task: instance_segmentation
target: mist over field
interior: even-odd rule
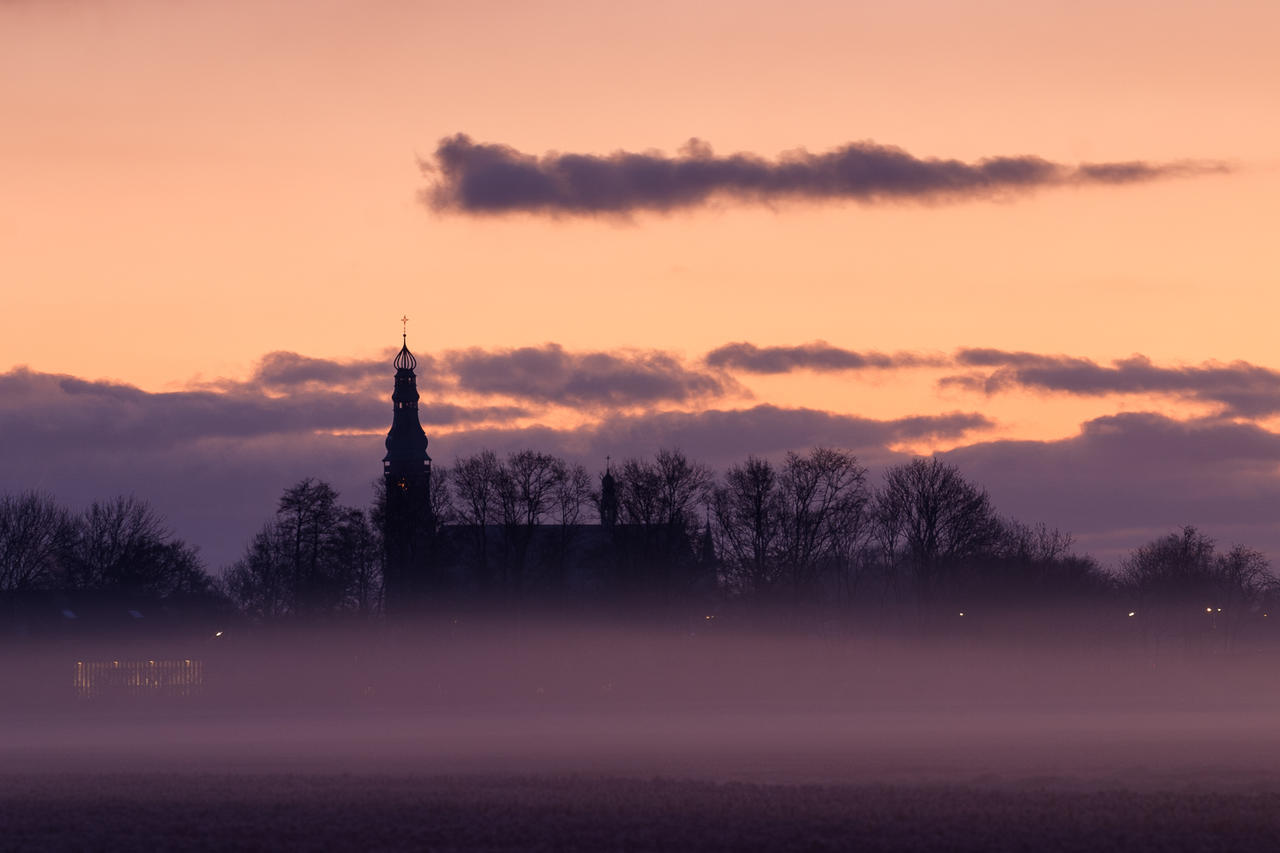
[[[559,625],[537,619],[443,618],[423,628],[341,627],[269,632],[242,630],[169,644],[120,638],[11,649],[4,658],[2,761],[10,770],[112,772],[139,770],[598,773],[770,782],[918,781],[1159,784],[1193,772],[1230,785],[1271,783],[1280,695],[1275,668],[1280,645],[1260,635],[1249,645],[1226,650],[1208,638],[1180,637],[1161,644],[1138,633],[1054,638],[1054,626],[1071,614],[1040,612],[1044,631],[985,630],[974,613],[921,637],[900,633],[826,637],[771,630],[721,629],[705,616],[703,626]],[[101,680],[90,695],[73,684],[76,662],[131,663],[182,658],[200,662],[200,684],[178,690],[156,681],[151,686]]]
[[[571,623],[532,616],[431,616],[416,627],[334,625],[271,631],[230,628],[215,636],[138,640],[121,635],[9,646],[0,660],[0,821],[20,846],[131,848],[139,842],[127,827],[146,827],[173,848],[233,844],[264,849],[282,843],[305,848],[457,846],[472,849],[575,848],[773,849],[822,840],[869,849],[914,849],[939,843],[937,832],[960,832],[957,849],[1016,849],[1057,823],[1061,849],[1100,849],[1101,839],[1163,844],[1169,849],[1204,849],[1207,836],[1241,849],[1279,828],[1279,638],[1257,631],[1228,649],[1214,634],[1160,639],[1119,613],[1109,631],[1086,620],[1110,617],[1066,609],[1037,611],[1003,625],[960,614],[927,630],[884,629],[858,634],[725,626],[713,613],[662,626],[621,619]],[[160,661],[199,662],[198,684],[177,687],[154,674]],[[88,684],[76,673],[91,662],[135,674]]]

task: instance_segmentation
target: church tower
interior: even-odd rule
[[[394,359],[393,422],[385,440],[386,452],[383,461],[386,496],[384,524],[384,591],[386,612],[393,614],[406,612],[422,601],[430,587],[434,530],[434,521],[430,499],[431,461],[427,453],[428,440],[419,421],[418,408],[419,395],[416,386],[416,360],[407,347],[407,332],[402,337],[402,348]]]

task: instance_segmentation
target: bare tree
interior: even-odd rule
[[[562,527],[570,527],[580,522],[584,508],[594,505],[591,479],[585,467],[580,464],[566,465],[564,477],[555,485],[554,498],[557,517]]]
[[[620,519],[623,523],[626,555],[622,569],[624,585],[648,587],[665,599],[696,585],[699,578],[695,577],[697,565],[692,545],[696,538],[699,507],[709,503],[713,478],[710,469],[703,463],[691,461],[680,449],[661,449],[651,461],[632,459],[624,461],[618,480]]]
[[[454,522],[456,514],[451,492],[449,470],[441,466],[432,466],[430,480],[430,502],[432,519],[437,533],[446,525]]]
[[[279,524],[268,522],[252,539],[243,556],[224,572],[223,586],[227,594],[247,616],[260,620],[273,620],[293,613],[295,605],[294,581],[290,567],[291,544],[286,530]]]
[[[1215,569],[1215,542],[1192,526],[1186,526],[1180,531],[1150,542],[1134,550],[1123,563],[1121,568],[1122,576],[1128,586],[1139,594],[1145,602],[1175,603],[1180,605],[1207,606],[1213,603],[1217,597],[1217,579]]]
[[[347,568],[338,561],[336,536],[343,519],[343,513],[337,504],[338,494],[327,482],[306,478],[284,492],[277,506],[277,522],[283,529],[290,543],[290,570],[296,595],[295,604],[300,613],[316,613],[340,609],[346,592]]]
[[[585,467],[580,464],[569,465],[565,463],[563,476],[555,483],[553,496],[555,516],[558,521],[557,535],[550,568],[551,575],[550,584],[559,594],[565,591],[569,552],[579,533],[578,526],[582,518],[584,508],[594,505],[591,479]]]
[[[531,528],[542,523],[555,504],[560,485],[567,476],[567,465],[563,460],[551,455],[530,450],[521,450],[510,454],[502,467],[503,475],[500,481],[499,495],[503,510],[504,523],[519,525]]]
[[[35,491],[0,496],[0,592],[22,591],[49,587],[57,584],[60,560],[74,534],[74,527],[70,515],[49,496]]]
[[[64,561],[67,569],[66,581],[75,589],[166,597],[183,594],[202,594],[209,591],[211,583],[193,548],[175,539],[149,504],[132,496],[95,502],[75,521],[74,535],[70,537]]]
[[[710,468],[703,463],[690,461],[684,453],[678,449],[660,449],[654,457],[659,486],[659,510],[662,522],[673,527],[683,526],[687,528],[696,522],[696,508],[705,503],[709,495],[713,480]]]
[[[879,526],[878,539],[887,556],[906,570],[920,599],[927,601],[939,592],[942,587],[960,580],[958,576],[976,560],[990,554],[998,541],[1001,525],[985,490],[967,481],[954,466],[935,457],[927,459],[921,458],[890,468],[876,497],[875,515]]]
[[[1005,519],[1002,524],[998,546],[1000,556],[1017,562],[1041,564],[1055,562],[1071,553],[1072,538],[1071,534],[1058,528],[1051,528],[1042,522],[1034,525],[1024,523],[1015,519]]]
[[[381,597],[380,573],[382,550],[378,534],[365,511],[340,505],[337,493],[327,482],[306,478],[283,492],[274,518],[253,538],[244,555],[227,572],[223,581],[229,595],[247,612],[259,618],[273,618],[286,615],[319,616],[350,612],[371,614]]]
[[[724,484],[715,490],[712,500],[713,510],[721,540],[721,559],[731,580],[738,589],[758,596],[769,592],[782,575],[777,545],[782,524],[783,505],[778,486],[777,472],[768,460],[750,456],[745,463],[731,467],[725,475]]]
[[[783,564],[790,575],[793,595],[797,599],[813,589],[823,572],[833,572],[851,594],[860,577],[861,552],[869,534],[868,511],[870,495],[866,482],[866,470],[852,453],[836,449],[819,447],[804,456],[789,452],[778,484],[783,518],[780,544]]]
[[[378,610],[382,601],[382,560],[384,555],[381,537],[365,511],[357,508],[344,507],[339,509],[339,521],[333,532],[332,555],[334,570],[331,574],[336,593],[340,593],[341,599],[334,605],[336,609],[350,609],[362,616],[370,616]]]
[[[456,509],[459,520],[473,531],[475,543],[477,564],[474,568],[477,581],[482,592],[486,592],[492,587],[492,573],[489,557],[489,525],[497,523],[500,518],[499,480],[501,475],[501,465],[494,451],[486,450],[471,456],[456,459],[451,474],[452,485],[457,499]]]
[[[618,490],[620,515],[623,523],[643,527],[651,527],[661,523],[662,488],[660,475],[655,466],[646,461],[633,458],[624,461],[618,476]]]
[[[501,508],[504,532],[503,584],[509,594],[517,595],[524,591],[529,560],[529,552],[536,528],[544,521],[555,505],[560,485],[568,475],[566,463],[557,457],[529,450],[512,452],[500,468],[497,491]]]
[[[1225,644],[1233,643],[1258,606],[1274,593],[1277,583],[1264,554],[1238,544],[1224,554],[1217,553],[1214,540],[1192,526],[1186,526],[1180,531],[1150,542],[1133,551],[1122,565],[1122,581],[1136,599],[1145,624],[1156,634],[1171,633],[1190,635],[1208,631],[1220,634]]]

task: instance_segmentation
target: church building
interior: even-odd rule
[[[715,562],[708,528],[698,549],[684,524],[626,524],[620,517],[619,485],[611,471],[604,472],[595,502],[598,523],[546,524],[440,524],[433,511],[431,459],[427,452],[428,440],[419,420],[415,362],[404,335],[394,362],[393,421],[386,438],[383,471],[386,498],[384,521],[384,607],[389,616],[404,615],[441,601],[509,601],[514,598],[556,601],[630,601],[681,598],[715,586]]]

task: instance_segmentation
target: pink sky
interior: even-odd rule
[[[730,341],[785,346],[820,340],[853,351],[945,353],[971,346],[1083,357],[1105,363],[1139,353],[1164,366],[1240,361],[1280,369],[1275,323],[1280,279],[1280,91],[1275,62],[1280,6],[1272,2],[668,3],[153,2],[149,0],[0,1],[0,266],[5,292],[0,321],[0,368],[112,380],[152,392],[249,377],[264,354],[282,350],[335,361],[380,357],[410,315],[410,343],[422,353],[558,344],[570,352],[662,349],[693,364]],[[1202,160],[1229,162],[1232,172],[1115,186],[1048,188],[998,201],[744,205],[726,201],[670,214],[638,213],[626,221],[519,214],[488,218],[429,211],[417,198],[429,181],[418,169],[442,138],[459,132],[529,153],[677,150],[691,137],[770,159],[800,147],[818,153],[863,139],[900,147],[919,157],[1037,156],[1057,163]],[[1177,394],[1071,395],[1024,389],[990,396],[936,385],[947,370],[736,375],[741,393],[712,401],[664,401],[649,408],[691,410],[774,404],[882,419],[980,411],[994,422],[976,433],[899,442],[897,450],[947,449],[985,439],[1070,439],[1092,417],[1151,411],[1180,419],[1217,410]],[[515,424],[564,426],[604,416],[577,406],[543,405]],[[1226,420],[1275,427],[1272,415]]]

